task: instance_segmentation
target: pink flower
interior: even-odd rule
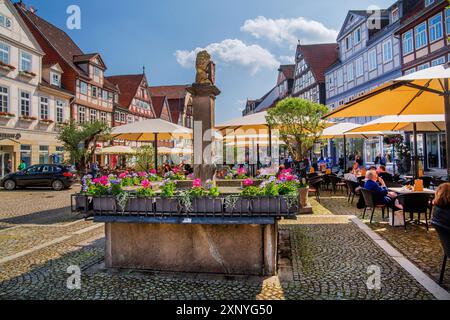
[[[151,188],[150,187],[151,185],[149,180],[143,180],[141,184],[141,186],[145,189]]]
[[[152,169],[151,171],[150,169],[150,172],[152,175],[156,175],[157,174],[157,170],[156,169]]]
[[[202,187],[202,181],[199,179],[197,179],[193,181],[193,188],[198,188]]]
[[[246,173],[246,172],[245,168],[240,168],[237,170],[237,174],[240,175],[245,175]]]
[[[95,184],[99,184],[100,183],[100,179],[98,178],[94,179],[91,181]]]
[[[145,172],[141,172],[137,175],[140,177],[144,177],[148,174]]]
[[[252,179],[246,179],[243,181],[243,185],[246,187],[249,187],[253,185],[254,183]]]
[[[176,167],[172,169],[172,171],[175,175],[176,174],[180,172],[180,169]]]
[[[287,181],[294,181],[295,179],[296,178],[292,175],[287,175],[286,178]]]
[[[120,179],[124,179],[127,175],[127,173],[121,173],[119,176]]]
[[[100,183],[103,185],[107,185],[109,182],[109,178],[106,176],[102,176],[100,179]]]

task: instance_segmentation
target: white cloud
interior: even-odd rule
[[[195,63],[196,56],[198,52],[205,49],[210,53],[215,61],[227,65],[237,65],[249,68],[253,74],[254,74],[263,68],[272,69],[278,68],[279,62],[272,53],[258,45],[248,45],[237,39],[226,39],[219,43],[212,43],[204,48],[197,48],[191,51],[183,50],[176,50],[175,55],[178,63],[185,68],[192,67]]]
[[[246,20],[240,30],[249,33],[258,39],[265,38],[278,44],[288,43],[291,47],[297,44],[298,40],[299,40],[304,44],[327,42],[335,42],[338,34],[338,31],[328,28],[318,21],[311,20],[301,17],[290,19],[271,19],[263,16],[260,16],[255,19]]]
[[[293,64],[295,63],[295,59],[294,56],[280,56],[279,59],[281,63],[286,64]]]

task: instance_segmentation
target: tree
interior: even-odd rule
[[[325,121],[321,119],[329,111],[326,106],[312,102],[308,100],[296,98],[288,98],[279,102],[275,108],[269,109],[267,119],[268,125],[274,130],[278,130],[281,140],[284,141],[289,151],[297,162],[301,161],[308,156],[308,152],[312,149],[315,143],[319,140],[320,136],[325,128]]]
[[[92,160],[96,150],[97,144],[100,141],[106,141],[110,140],[110,129],[106,123],[102,122],[85,123],[80,125],[72,121],[71,122],[63,126],[58,136],[58,140],[62,142],[66,150],[70,155],[71,162],[74,163],[77,169],[81,173],[85,173],[87,167],[88,161]]]
[[[136,168],[138,171],[142,171],[149,172],[153,167],[154,169],[154,149],[152,145],[142,145],[137,151],[135,155],[136,163]]]

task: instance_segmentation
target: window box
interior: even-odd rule
[[[137,197],[137,198],[132,197],[131,199],[130,197],[126,206],[125,212],[130,212],[131,214],[136,213],[143,213],[145,214],[154,213],[154,199],[152,198],[141,198]]]
[[[0,70],[7,71],[5,72],[10,72],[16,69],[14,66],[7,64],[1,61],[0,62]]]
[[[28,122],[32,122],[37,120],[37,118],[32,116],[22,116],[21,115],[20,120]]]
[[[54,121],[49,119],[43,119],[39,120],[39,122],[46,125],[50,125],[54,123]]]
[[[192,207],[193,213],[202,214],[219,214],[223,212],[223,199],[219,198],[195,198],[193,199],[192,200]]]
[[[179,213],[180,211],[179,199],[175,198],[157,198],[156,201],[156,212],[159,213]]]
[[[22,76],[26,78],[27,78],[31,79],[37,76],[36,75],[34,72],[26,71],[21,71],[19,72],[20,76]]]
[[[114,197],[110,196],[104,196],[100,197],[94,197],[93,200],[93,209],[95,212],[99,212],[100,214],[105,213],[116,213],[117,209],[117,205],[116,200]]]
[[[6,112],[0,112],[0,118],[5,119],[10,119],[15,118],[15,114],[10,113]]]

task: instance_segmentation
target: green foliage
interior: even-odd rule
[[[284,196],[291,195],[295,195],[298,193],[299,183],[295,181],[287,181],[282,183],[281,182],[278,186],[278,189],[279,195]]]
[[[279,195],[279,191],[278,186],[275,181],[267,183],[266,183],[262,191],[263,195],[266,196],[271,197],[275,197]]]
[[[209,191],[208,195],[213,198],[216,198],[220,196],[220,192],[218,187],[216,186],[212,186]]]
[[[273,130],[278,130],[281,140],[285,142],[289,151],[294,157],[296,161],[300,161],[304,159],[317,141],[325,128],[325,121],[321,119],[329,111],[326,106],[312,102],[308,100],[296,98],[287,98],[278,103],[276,107],[268,110],[267,122]]]
[[[167,181],[167,180],[161,185],[160,190],[161,188],[161,197],[166,198],[171,198],[175,196],[176,190],[176,183],[172,181]]]
[[[118,184],[112,184],[111,187],[111,194],[115,196],[116,196],[124,192],[120,183],[116,183]]]
[[[137,149],[135,156],[136,161],[136,165],[135,166],[137,171],[142,171],[149,172],[153,167],[154,169],[154,149],[153,145],[144,145]]]
[[[244,188],[244,189],[241,194],[244,197],[257,197],[263,195],[263,194],[262,190],[258,187],[252,186],[251,186]]]
[[[192,188],[188,191],[191,197],[194,198],[199,198],[204,197],[208,195],[208,191],[201,187],[195,187],[197,188]]]
[[[70,153],[71,162],[77,165],[78,169],[83,172],[87,166],[87,162],[92,159],[95,153],[97,142],[102,140],[107,142],[110,138],[110,129],[107,124],[102,122],[86,123],[80,125],[72,121],[61,127],[61,131],[59,133],[58,138],[63,144],[66,151]]]
[[[148,188],[141,187],[137,189],[137,197],[141,198],[150,197],[155,197],[156,194],[154,190],[150,187]]]

